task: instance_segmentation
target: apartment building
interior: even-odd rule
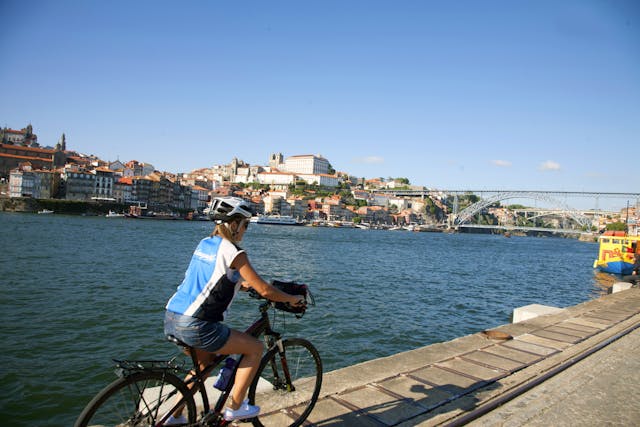
[[[108,168],[99,167],[92,170],[91,173],[95,175],[93,198],[99,200],[113,200],[114,180],[114,172]]]
[[[30,163],[25,163],[10,172],[9,183],[9,197],[29,197],[41,199],[53,197],[58,187],[59,179],[58,174],[51,171],[43,170],[33,170]]]

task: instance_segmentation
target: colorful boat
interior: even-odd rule
[[[598,259],[595,260],[593,267],[605,272],[625,275],[631,273],[634,262],[634,255],[640,252],[640,236],[627,236],[623,231],[608,231],[598,238],[599,244],[599,252]]]

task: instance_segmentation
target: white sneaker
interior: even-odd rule
[[[179,417],[174,417],[174,415],[169,415],[171,416],[167,419],[163,425],[164,426],[185,425],[189,424],[187,418],[183,415],[177,416]]]
[[[240,419],[252,418],[256,416],[260,413],[260,407],[251,405],[245,400],[241,406],[237,410],[233,410],[227,407],[223,413],[223,418],[227,421],[242,420]]]

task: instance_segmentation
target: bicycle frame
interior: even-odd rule
[[[221,394],[211,412],[205,382],[211,373],[228,355],[216,355],[212,361],[202,370],[200,370],[197,358],[195,352],[189,347],[185,347],[191,358],[194,368],[191,372],[191,377],[185,381],[191,392],[194,397],[199,392],[202,397],[204,420],[205,426],[207,422],[214,421],[221,413],[230,393],[235,381],[235,375],[241,360],[242,356],[238,359],[226,388]],[[245,333],[257,338],[263,334],[265,338],[266,350],[269,351],[274,345],[278,345],[280,352],[283,352],[281,334],[273,330],[271,327],[268,310],[272,303],[270,302],[264,302],[259,308],[261,315],[254,323],[245,330]],[[184,399],[180,399],[159,421],[157,426],[162,426],[170,415],[184,404]],[[282,358],[284,373],[289,384],[291,383],[290,378],[289,371],[286,364],[286,360]],[[219,425],[223,426],[229,423],[218,417]]]

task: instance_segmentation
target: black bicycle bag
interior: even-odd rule
[[[273,280],[271,284],[281,291],[291,295],[297,295],[304,296],[306,302],[309,304],[312,297],[306,284],[300,284],[293,282],[286,282],[277,280]],[[281,302],[275,302],[275,309],[298,314],[304,314],[306,307],[297,307]]]

